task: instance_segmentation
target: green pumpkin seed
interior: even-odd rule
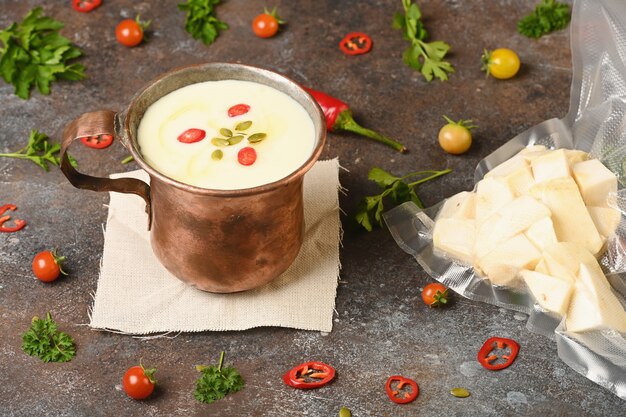
[[[256,143],[260,142],[265,139],[267,135],[264,133],[256,133],[249,136],[248,141],[251,143]]]
[[[219,150],[214,150],[211,155],[211,158],[216,161],[218,161],[222,159],[223,155],[223,151],[218,149]]]
[[[235,130],[239,131],[243,131],[247,129],[252,125],[252,121],[243,121],[245,122],[240,122],[240,123],[236,125]]]
[[[351,412],[348,408],[344,407],[342,407],[339,412],[339,417],[350,417],[352,416]]]
[[[229,146],[229,139],[219,138],[216,137],[211,139],[211,143],[215,146],[223,147],[225,146]]]
[[[470,396],[470,392],[467,390],[463,388],[454,388],[449,392],[454,396],[460,398],[465,398]]]
[[[235,145],[242,141],[244,137],[243,135],[237,135],[228,139],[229,146],[230,145]]]
[[[219,132],[220,132],[220,134],[228,138],[233,136],[233,134],[231,130],[225,128],[221,128]]]

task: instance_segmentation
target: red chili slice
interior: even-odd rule
[[[302,389],[313,389],[321,387],[327,384],[333,380],[335,376],[335,369],[331,366],[319,361],[309,361],[301,364],[289,370],[282,378],[285,383],[293,388]]]
[[[80,138],[81,142],[85,145],[91,148],[98,149],[102,149],[107,147],[111,145],[113,141],[113,136],[108,134],[98,135],[88,136]]]
[[[233,106],[228,109],[228,116],[230,117],[234,117],[239,116],[245,114],[250,110],[250,106],[246,104],[241,103]]]
[[[348,33],[340,42],[339,45],[341,51],[348,55],[357,55],[364,54],[370,51],[373,43],[371,38],[367,34],[359,32]]]
[[[245,147],[241,149],[240,149],[238,153],[238,162],[243,165],[247,166],[251,165],[255,162],[257,158],[257,154],[254,148],[250,147]]]
[[[72,6],[74,10],[81,12],[89,12],[98,7],[101,5],[101,0],[73,0],[72,2]]]
[[[416,399],[419,393],[419,388],[417,384],[414,380],[398,375],[393,375],[388,378],[386,385],[386,392],[391,401],[400,404],[410,403]],[[410,387],[410,390],[407,390],[406,387]]]
[[[9,233],[11,232],[15,232],[22,229],[26,224],[26,220],[16,219],[13,220],[14,226],[12,227],[5,226],[5,223],[12,218],[8,215],[0,217],[0,232],[5,232]],[[12,204],[6,204],[0,207],[0,216],[9,210],[14,211],[18,208]]]
[[[192,128],[185,131],[178,136],[177,140],[182,143],[194,143],[199,141],[205,138],[206,133],[203,129]]]
[[[478,353],[477,359],[484,368],[495,371],[507,368],[513,363],[519,351],[519,345],[516,341],[507,338],[491,337],[485,341]],[[508,347],[509,353],[499,356],[491,353],[494,349],[502,350]],[[504,359],[504,362],[497,362],[500,358]]]

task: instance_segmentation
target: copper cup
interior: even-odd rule
[[[96,191],[112,191],[137,194],[145,200],[153,252],[166,269],[179,279],[204,291],[223,293],[242,291],[258,287],[275,279],[292,264],[302,245],[304,229],[303,193],[302,189],[304,175],[318,159],[324,145],[326,128],[323,113],[313,98],[293,81],[271,71],[238,64],[210,63],[182,68],[165,74],[153,81],[135,95],[127,109],[118,113],[108,110],[85,113],[70,123],[63,132],[61,153],[62,161],[61,169],[71,184],[78,188]],[[144,161],[137,139],[137,128],[147,108],[162,96],[190,84],[224,79],[251,81],[267,85],[287,94],[303,106],[313,121],[316,138],[314,149],[307,161],[294,172],[277,181],[248,189],[228,190],[205,189],[179,182],[158,172]],[[93,177],[78,172],[70,165],[66,150],[76,138],[112,133],[130,152],[138,164],[149,174],[150,184],[131,178],[114,179]]]

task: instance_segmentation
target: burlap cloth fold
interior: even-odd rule
[[[185,284],[173,276],[158,262],[151,249],[143,200],[133,195],[111,193],[101,269],[91,315],[90,327],[142,335],[151,333],[241,330],[262,326],[276,326],[330,332],[332,323],[339,269],[340,228],[338,194],[339,187],[338,160],[318,161],[304,178],[304,202],[306,229],[304,242],[298,257],[286,272],[270,283],[260,288],[240,293],[228,294],[213,294],[197,290]],[[148,181],[147,173],[140,170],[111,176],[116,177],[133,177]]]

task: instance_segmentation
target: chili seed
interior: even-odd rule
[[[222,159],[223,155],[223,151],[218,149],[219,150],[214,150],[211,155],[211,158],[214,160],[218,161]]]
[[[228,139],[228,144],[231,145],[235,145],[242,141],[244,137],[243,135],[237,135]]]
[[[352,416],[351,412],[348,408],[344,407],[342,407],[339,412],[339,417],[350,417]]]
[[[256,143],[260,142],[265,139],[267,135],[264,133],[256,133],[249,136],[248,141],[251,143]]]
[[[223,128],[219,130],[220,134],[226,137],[230,137],[234,135],[233,134],[231,130],[224,128]]]
[[[222,147],[227,146],[229,146],[229,141],[228,139],[220,138],[214,137],[216,138],[211,139],[211,143],[216,146]]]
[[[460,398],[465,398],[470,396],[470,392],[467,390],[463,388],[454,388],[449,392],[454,396]]]
[[[236,125],[235,130],[239,131],[243,131],[247,129],[252,125],[252,121],[243,121],[245,122],[240,122],[240,123]]]

